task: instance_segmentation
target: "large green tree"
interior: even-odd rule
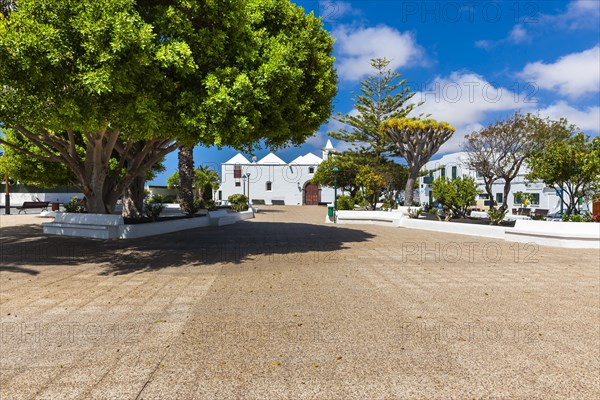
[[[561,140],[555,140],[548,142],[541,148],[532,154],[527,161],[530,171],[526,179],[534,181],[539,179],[547,185],[563,191],[562,201],[566,207],[566,213],[570,215],[577,209],[579,197],[591,198],[600,183],[600,137],[590,138],[582,133],[574,133],[571,137]]]
[[[373,74],[361,82],[360,91],[354,98],[354,110],[345,115],[338,113],[335,119],[344,125],[337,131],[327,133],[332,137],[348,144],[349,149],[341,153],[334,154],[333,157],[343,159],[342,164],[370,165],[369,172],[363,171],[363,175],[374,174],[379,177],[387,177],[384,181],[389,183],[395,180],[389,177],[390,171],[397,171],[400,177],[404,176],[400,168],[390,167],[389,155],[394,151],[393,143],[380,129],[383,122],[391,118],[403,118],[419,105],[410,101],[414,94],[399,73],[388,68],[389,60],[383,58],[371,59]],[[370,184],[370,202],[374,206],[382,193],[388,197],[393,197],[389,184],[384,184],[375,194]]]
[[[147,170],[166,154],[181,146],[192,146],[197,143],[249,150],[260,142],[273,147],[304,142],[330,115],[336,79],[331,55],[333,42],[318,19],[286,0],[164,1],[109,0],[101,2],[89,0],[47,0],[41,5],[34,0],[19,0],[17,9],[0,18],[0,85],[3,91],[0,101],[0,121],[19,132],[41,151],[41,156],[3,138],[1,142],[35,158],[67,164],[82,188],[90,212],[103,213],[112,211],[118,198],[135,186],[132,196],[139,194]],[[76,144],[81,141],[85,144],[80,152]]]
[[[540,150],[553,141],[562,141],[570,136],[572,128],[565,119],[556,121],[530,113],[526,114],[516,113],[505,119],[499,120],[480,130],[467,136],[464,147],[468,154],[468,160],[467,165],[483,177],[487,193],[493,201],[493,183],[499,180],[503,180],[503,204],[499,207],[502,212],[508,208],[508,198],[513,181],[519,174],[522,167],[530,156]]]
[[[415,182],[419,175],[421,170],[428,161],[453,134],[456,129],[446,122],[438,122],[432,119],[420,120],[405,118],[392,118],[381,125],[381,131],[387,135],[390,141],[394,143],[394,153],[404,158],[408,164],[409,172],[405,187],[405,193],[404,206],[412,206],[414,193]]]
[[[179,168],[181,183],[182,208],[188,209],[193,196],[193,146],[197,144],[222,146],[227,145],[249,153],[259,142],[266,147],[275,148],[285,145],[302,143],[331,115],[331,101],[336,92],[336,79],[331,55],[333,40],[323,28],[321,21],[312,14],[306,15],[303,9],[286,0],[244,0],[241,16],[206,4],[213,2],[184,0],[167,3],[161,0],[145,0],[140,3],[140,8],[148,20],[170,39],[183,42],[188,45],[197,68],[193,74],[177,74],[173,76],[180,91],[177,100],[181,113],[186,116],[189,135],[180,138]],[[215,31],[215,26],[224,25],[228,30]]]

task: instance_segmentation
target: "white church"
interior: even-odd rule
[[[270,153],[258,161],[250,161],[243,155],[239,153],[221,165],[221,185],[216,194],[216,200],[224,203],[231,194],[243,194],[248,196],[251,204],[284,205],[316,205],[333,201],[334,193],[334,188],[319,186],[310,182],[321,162],[327,159],[330,152],[334,149],[329,139],[320,157],[310,152],[287,163],[273,153]]]

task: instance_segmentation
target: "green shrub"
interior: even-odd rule
[[[349,196],[342,195],[337,198],[336,205],[336,209],[339,210],[353,210],[355,204],[353,199]]]
[[[409,218],[414,219],[418,219],[421,214],[422,214],[423,210],[419,208],[414,209],[410,208],[407,211]]]
[[[213,211],[217,209],[217,207],[216,203],[213,199],[209,199],[204,201],[204,208],[205,208],[210,211]]]
[[[431,207],[428,212],[432,215],[433,215],[440,221],[442,220],[442,216],[439,210],[436,208]]]
[[[459,177],[451,180],[444,178],[438,178],[432,183],[433,196],[437,201],[443,205],[444,210],[447,210],[447,216],[450,212],[453,217],[464,217],[469,207],[475,204],[475,198],[480,192],[474,178],[470,177]]]
[[[164,209],[164,198],[159,195],[154,195],[147,197],[144,201],[144,214],[148,217],[155,221],[159,217],[161,213]]]
[[[489,218],[490,222],[490,224],[494,225],[498,225],[502,222],[508,211],[508,210],[503,211],[494,209],[491,209],[486,212]]]
[[[232,210],[238,212],[243,211],[248,209],[248,197],[244,195],[240,194],[233,194],[228,197],[228,201],[230,204]]]
[[[567,222],[592,222],[592,219],[590,215],[571,214],[571,215],[564,214],[562,217],[562,221]]]
[[[82,202],[78,197],[75,196],[71,198],[71,199],[68,203],[64,204],[64,208],[67,213],[81,213],[85,212],[85,208],[83,207]]]

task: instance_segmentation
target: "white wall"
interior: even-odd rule
[[[83,193],[10,193],[10,203],[11,207],[19,206],[23,204],[23,202],[36,201],[36,197],[37,198],[42,201],[57,202],[61,203],[61,204],[69,202],[71,198],[75,196],[81,199],[83,198]],[[3,192],[0,196],[0,205],[4,205],[5,201],[5,195]]]
[[[315,172],[318,165],[303,165],[299,164],[283,165],[240,164],[242,176],[250,174],[249,182],[242,179],[234,179],[234,164],[223,164],[221,171],[221,188],[222,200],[227,200],[228,196],[239,193],[248,195],[248,185],[250,200],[257,199],[264,200],[267,204],[271,204],[272,200],[283,200],[286,205],[302,205],[303,203],[305,185],[313,178],[314,173],[309,173],[309,168],[314,168]],[[329,202],[333,200],[333,188],[322,187],[320,197],[320,202]],[[267,191],[267,182],[271,182],[271,190]],[[215,198],[219,200],[217,191]],[[235,186],[237,181],[241,186]]]

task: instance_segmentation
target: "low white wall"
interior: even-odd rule
[[[198,217],[157,222],[155,223],[131,224],[119,226],[118,239],[130,239],[153,236],[163,234],[184,230],[210,226],[210,218],[206,216],[203,217]]]
[[[399,226],[401,220],[403,216],[402,211],[397,212],[383,211],[364,211],[342,210],[338,210],[336,213],[336,222],[342,224],[378,224],[395,226]]]
[[[600,249],[600,223],[588,222],[553,222],[547,221],[517,220],[514,229],[506,229],[506,239],[511,241],[533,243],[550,246],[570,248],[591,248]]]
[[[11,207],[20,206],[25,202],[36,201],[36,198],[41,201],[58,202],[62,204],[67,203],[71,200],[72,197],[76,197],[83,198],[83,193],[10,193],[10,203]],[[5,205],[5,194],[1,192],[0,197],[0,205]]]
[[[184,230],[206,227],[213,225],[220,226],[254,218],[254,209],[237,213],[229,213],[225,210],[219,210],[210,212],[205,216],[139,224],[124,224],[123,218],[119,215],[99,214],[57,213],[53,222],[42,223],[44,233],[57,235],[106,239],[131,239],[152,236]]]
[[[440,232],[487,237],[501,239],[505,239],[505,227],[487,225],[483,225],[460,223],[456,223],[445,221],[433,221],[421,219],[402,218],[400,222],[400,227],[407,228],[412,228]]]

